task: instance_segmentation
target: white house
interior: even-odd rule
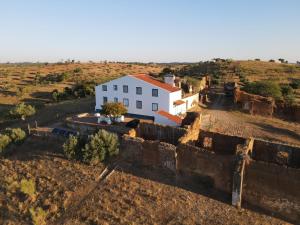
[[[175,75],[166,75],[164,78],[164,82],[159,81],[146,74],[139,74],[137,75],[127,75],[117,79],[98,85],[95,90],[96,102],[95,110],[97,111],[101,110],[101,106],[107,102],[121,102],[127,107],[128,113],[141,118],[152,118],[157,123],[174,126],[177,126],[181,124],[181,120],[180,115],[184,114],[189,109],[198,102],[199,96],[198,94],[191,95],[185,98],[182,98],[182,92],[181,88],[175,86]]]

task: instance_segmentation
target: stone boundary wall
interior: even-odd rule
[[[91,134],[95,132],[96,130],[101,129],[107,130],[107,131],[119,134],[119,135],[128,134],[131,132],[131,129],[124,126],[114,125],[106,125],[91,123],[85,122],[75,121],[70,118],[65,119],[65,123],[67,127],[75,130],[80,132],[81,133],[86,133]]]
[[[131,162],[139,165],[148,166],[159,167],[170,170],[170,171],[175,172],[176,158],[175,160],[176,154],[176,146],[168,143],[157,141],[149,140],[145,140],[141,138],[131,137],[128,135],[123,135],[121,141],[121,154],[123,158]]]
[[[300,209],[300,193],[298,190],[300,186],[300,168],[299,163],[300,147],[296,146],[292,146],[256,139],[248,139],[240,137],[227,135],[200,130],[197,141],[191,129],[198,127],[194,123],[197,119],[185,127],[185,129],[175,128],[174,132],[180,137],[177,145],[174,137],[158,133],[169,142],[174,141],[175,145],[157,140],[147,140],[147,137],[155,138],[155,133],[161,127],[156,125],[142,127],[143,131],[147,134],[145,138],[123,135],[121,139],[121,154],[124,159],[138,165],[158,167],[171,172],[175,175],[177,181],[192,185],[195,187],[199,184],[214,188],[228,194],[232,194],[233,205],[240,207],[243,202],[247,202],[256,207],[261,208],[272,213],[276,213],[282,217],[290,221],[300,221],[299,215]],[[172,132],[172,128],[163,127],[160,132]],[[207,138],[211,140],[203,144]],[[209,147],[205,144],[211,144]]]
[[[274,111],[275,103],[274,99],[261,96],[248,93],[244,91],[242,91],[238,88],[234,88],[234,103],[238,103],[241,104],[242,109],[253,115],[272,116]]]
[[[231,193],[232,185],[232,176],[233,170],[235,163],[235,159],[234,155],[220,155],[210,151],[194,146],[187,144],[181,144],[177,146],[176,153],[176,169],[179,178],[185,182],[200,182],[216,189],[224,192]]]
[[[265,162],[252,160],[251,163],[246,166],[245,171],[242,200],[243,200],[270,212],[275,212],[281,216],[291,221],[300,221],[300,193],[299,189],[300,185],[300,169],[291,168]]]
[[[280,143],[266,141],[264,140],[255,139],[252,153],[252,157],[254,160],[267,162],[294,168],[300,168],[300,147],[298,146],[293,146]]]
[[[233,155],[235,154],[237,145],[245,143],[246,139],[246,138],[236,136],[232,136],[219,133],[200,130],[199,137],[197,141],[196,140],[195,145],[210,151],[212,151],[219,154],[224,154]]]
[[[137,137],[141,137],[148,140],[158,140],[164,142],[170,143],[176,145],[178,144],[178,140],[187,132],[187,129],[176,127],[166,126],[158,124],[152,123],[140,123],[136,130],[136,135]]]

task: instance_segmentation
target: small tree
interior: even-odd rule
[[[14,118],[22,118],[23,120],[27,117],[35,114],[36,112],[35,108],[34,107],[30,105],[26,105],[25,103],[21,103],[17,105],[14,108],[9,111],[10,116]]]
[[[113,121],[115,118],[120,116],[126,113],[127,113],[127,109],[122,103],[116,102],[111,102],[104,104],[102,107],[102,112],[103,114],[111,117]]]
[[[83,150],[83,158],[86,163],[93,164],[97,164],[102,161],[104,161],[106,157],[110,156],[117,155],[119,151],[118,146],[119,146],[118,137],[116,134],[111,133],[104,130],[99,130],[98,133],[97,133],[90,137],[90,139]]]
[[[65,156],[69,159],[73,159],[77,158],[79,145],[78,137],[71,135],[69,137],[63,145],[63,149]]]
[[[11,140],[9,136],[8,135],[4,135],[0,134],[0,155],[4,153],[5,149],[11,142]]]
[[[20,144],[25,140],[26,136],[26,132],[20,128],[6,128],[5,133],[5,134],[9,136],[12,142],[16,144]]]

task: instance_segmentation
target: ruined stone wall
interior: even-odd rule
[[[196,146],[198,146],[205,149],[216,153],[225,155],[226,154],[232,155],[235,154],[236,148],[238,144],[242,144],[244,143],[246,139],[241,137],[236,136],[232,136],[219,133],[212,132],[201,130],[199,134],[199,138],[197,142],[196,141]]]
[[[300,221],[300,193],[299,189],[300,185],[300,169],[291,168],[265,162],[252,160],[251,163],[246,166],[245,171],[243,194],[242,196],[243,200],[248,202],[255,206],[262,208],[267,211],[274,212],[291,221]]]
[[[242,91],[238,88],[235,88],[234,93],[234,103],[239,104],[241,105],[242,109],[253,115],[272,116],[274,111],[275,103],[275,101],[271,98],[269,98],[257,95],[252,94]]]
[[[187,114],[185,118],[184,118],[182,122],[182,126],[186,128],[186,132],[185,133],[179,140],[180,143],[187,143],[193,141],[197,141],[199,137],[199,135],[201,124],[201,114],[196,112],[187,112]]]
[[[300,147],[298,146],[292,146],[284,144],[271,142],[268,141],[255,139],[254,142],[252,154],[252,157],[254,160],[267,162],[290,167],[296,168],[300,168]]]
[[[187,144],[181,144],[177,146],[176,168],[178,175],[186,181],[188,179],[194,182],[200,182],[215,188],[224,192],[231,193],[232,185],[232,177],[234,164],[235,160],[234,155],[220,155],[213,152],[202,149],[198,147]]]
[[[176,145],[178,144],[178,140],[188,131],[186,129],[182,128],[167,126],[162,125],[158,124],[144,123],[140,123],[137,129],[136,130],[136,136],[139,137],[149,140],[158,140],[164,142],[170,143]]]
[[[171,171],[175,172],[176,158],[175,160],[176,152],[176,146],[168,143],[157,141],[149,140],[145,140],[141,138],[130,137],[129,135],[124,135],[121,140],[121,154],[123,158],[131,162],[135,163],[139,165],[148,166],[159,167],[167,169]]]

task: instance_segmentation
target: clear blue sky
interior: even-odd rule
[[[69,58],[83,61],[92,60],[147,61],[163,62],[178,61],[197,61],[211,59],[217,57],[239,59],[251,59],[255,58],[268,59],[281,57],[291,61],[300,60],[300,0],[152,0],[27,0],[2,0],[0,4],[0,62],[29,61],[56,61]]]

